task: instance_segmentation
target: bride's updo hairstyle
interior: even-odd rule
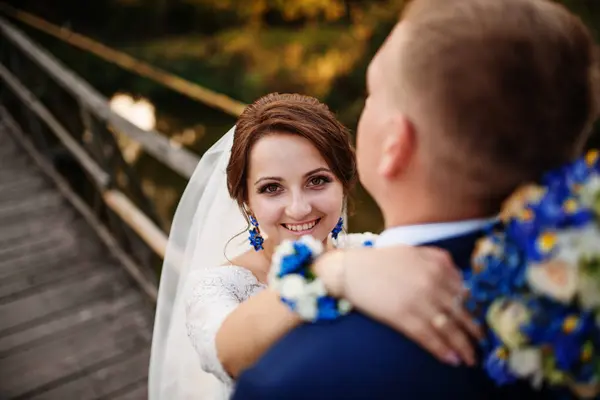
[[[250,154],[255,143],[267,135],[286,133],[300,136],[311,142],[321,155],[343,186],[345,195],[349,194],[356,181],[357,174],[354,148],[351,146],[349,130],[339,122],[325,104],[312,97],[296,94],[286,94],[272,93],[262,97],[246,107],[238,119],[236,126],[230,159],[227,168],[228,189],[231,197],[236,200],[241,209],[248,200],[247,175],[249,168]]]

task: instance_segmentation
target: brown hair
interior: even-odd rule
[[[592,38],[583,23],[562,6],[548,0],[413,0],[405,11],[402,24],[408,36],[401,49],[398,65],[409,95],[419,100],[423,124],[432,129],[433,158],[438,166],[436,183],[453,182],[445,175],[448,171],[469,178],[461,182],[466,188],[453,186],[455,191],[463,189],[478,201],[499,200],[520,184],[538,179],[544,171],[555,168],[579,155],[597,115],[597,101],[595,95],[595,64]]]
[[[254,144],[264,136],[276,133],[285,133],[298,135],[308,140],[314,145],[343,186],[347,196],[356,181],[356,166],[354,149],[351,144],[349,131],[338,121],[328,107],[312,97],[296,94],[286,94],[272,93],[258,99],[252,104],[246,107],[238,119],[236,126],[230,160],[227,167],[228,188],[230,195],[242,207],[248,200],[247,177],[249,166],[249,156]]]

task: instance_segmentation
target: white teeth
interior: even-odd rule
[[[296,225],[284,224],[285,227],[290,230],[295,231],[305,231],[311,229],[316,225],[318,221],[313,221],[313,222],[305,224],[300,225]]]

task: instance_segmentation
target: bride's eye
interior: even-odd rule
[[[267,184],[259,188],[259,192],[260,194],[264,193],[269,194],[273,194],[277,193],[280,189],[279,185],[272,183],[271,184]]]
[[[331,182],[331,180],[329,177],[325,176],[318,176],[311,178],[309,181],[309,185],[312,186],[322,186],[326,184]]]

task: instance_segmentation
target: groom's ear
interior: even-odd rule
[[[403,115],[397,115],[390,123],[390,129],[386,131],[383,141],[381,158],[379,164],[379,173],[384,177],[388,179],[394,179],[404,171],[410,163],[416,148],[416,139],[414,125]]]

